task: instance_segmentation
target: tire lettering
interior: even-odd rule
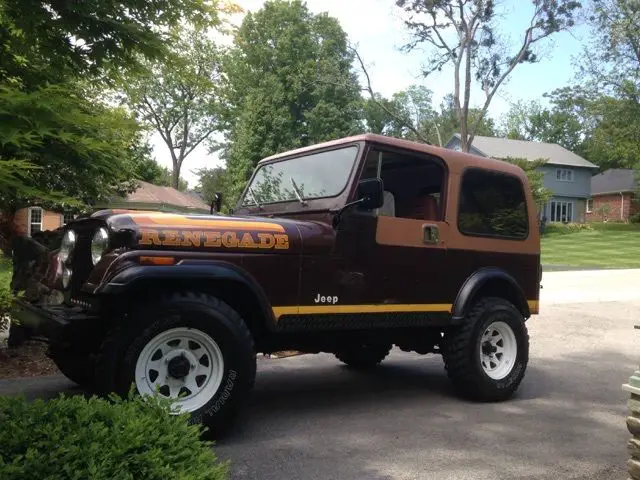
[[[234,385],[234,382],[237,377],[237,372],[234,370],[230,370],[229,373],[227,382],[223,391],[217,401],[203,413],[210,416],[218,412],[226,402],[231,396]]]

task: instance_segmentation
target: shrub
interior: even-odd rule
[[[81,396],[66,397],[62,395],[54,400],[28,402],[19,397],[0,397],[0,478],[6,480],[54,478],[59,479],[127,479],[164,480],[168,479],[219,480],[226,479],[228,475],[227,465],[218,461],[209,442],[200,441],[201,427],[189,424],[185,415],[170,415],[168,404],[131,395],[125,401],[114,396],[109,399],[93,397],[88,399]]]
[[[640,212],[637,212],[630,216],[629,219],[630,223],[634,223],[635,224],[640,223]]]
[[[582,231],[589,231],[593,230],[592,224],[584,223],[569,223],[565,224],[559,223],[550,223],[545,226],[544,235],[552,234],[557,235],[561,235],[574,233]]]

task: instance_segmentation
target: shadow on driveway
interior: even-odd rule
[[[440,358],[394,352],[379,369],[366,373],[351,371],[328,355],[305,356],[261,362],[255,389],[237,429],[214,448],[221,457],[232,461],[233,479],[358,479],[385,480],[408,479],[624,479],[627,434],[624,422],[626,396],[620,388],[635,367],[635,359],[608,349],[595,349],[590,352],[560,357],[551,361],[533,358],[518,394],[508,402],[492,404],[467,402],[456,397],[445,374]],[[23,393],[29,398],[82,393],[62,377],[0,381],[0,394]]]

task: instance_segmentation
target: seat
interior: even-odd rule
[[[422,195],[417,197],[416,196],[414,203],[410,205],[408,209],[407,218],[434,221],[438,219],[438,203],[435,197],[428,195]]]
[[[383,193],[383,204],[377,211],[377,216],[388,216],[395,217],[395,199],[394,195],[390,192],[385,190]]]

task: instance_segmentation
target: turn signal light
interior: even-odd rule
[[[142,256],[138,258],[141,265],[161,265],[159,266],[175,265],[176,261],[174,257],[150,256]]]

